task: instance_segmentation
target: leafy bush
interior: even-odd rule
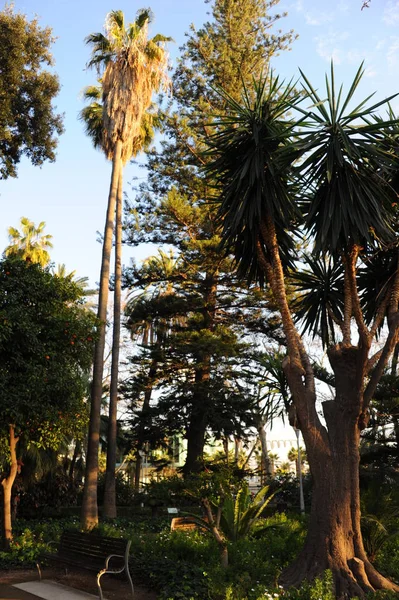
[[[232,541],[236,541],[241,538],[246,537],[258,522],[258,532],[259,530],[259,519],[266,506],[268,505],[274,494],[270,494],[266,497],[270,488],[267,486],[260,490],[253,500],[247,483],[243,481],[235,496],[230,492],[224,499],[221,512],[220,527],[227,538]]]
[[[209,597],[208,581],[206,572],[199,566],[190,562],[182,560],[174,560],[165,557],[161,560],[147,557],[136,557],[134,570],[141,578],[160,591],[159,600],[190,600],[194,599],[203,600]]]
[[[38,482],[33,483],[26,489],[21,491],[19,496],[18,517],[33,518],[48,516],[49,512],[56,516],[59,514],[59,508],[63,506],[71,506],[76,505],[79,492],[79,486],[75,483],[70,481],[69,477],[61,472],[56,473],[49,473]]]
[[[276,492],[275,500],[278,510],[284,511],[291,510],[299,510],[299,479],[290,473],[280,473],[273,478],[267,481],[267,482],[270,487],[270,492]],[[311,494],[312,486],[311,475],[308,473],[303,475],[303,487],[305,507],[309,509],[311,502]]]
[[[10,551],[4,552],[0,552],[0,568],[27,567],[31,567],[35,566],[39,554],[49,549],[48,544],[51,541],[58,541],[61,534],[64,529],[78,528],[79,525],[77,519],[59,520],[27,521],[20,519],[15,522],[14,529],[14,538],[11,544]]]
[[[311,584],[305,584],[299,589],[282,590],[276,583],[281,570],[293,560],[302,545],[305,534],[305,521],[299,517],[293,518],[284,514],[278,514],[258,521],[259,535],[255,531],[248,536],[228,544],[230,563],[227,569],[220,568],[218,548],[214,539],[199,531],[190,532],[182,531],[170,532],[169,519],[150,519],[138,515],[133,519],[118,519],[114,522],[104,522],[99,525],[98,532],[108,536],[124,537],[132,540],[131,555],[131,568],[135,581],[141,581],[158,591],[160,600],[317,600],[333,600],[332,576],[329,572]],[[74,519],[29,521],[17,520],[15,524],[15,538],[9,553],[0,552],[0,568],[33,567],[39,553],[48,549],[48,542],[59,539],[61,533],[64,529],[79,528],[79,520]],[[377,566],[387,575],[397,579],[399,572],[399,547],[393,540],[389,540],[378,555]],[[369,596],[367,600],[393,600],[397,595],[382,591]],[[265,525],[276,527],[262,530]]]
[[[117,506],[131,506],[134,502],[134,491],[130,483],[124,478],[123,473],[118,472],[116,475],[115,481],[116,503]],[[103,503],[104,494],[105,482],[105,472],[99,474],[98,481],[98,502],[101,507]]]

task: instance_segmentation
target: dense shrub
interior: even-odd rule
[[[73,506],[77,504],[77,500],[79,493],[79,486],[75,483],[70,481],[69,477],[61,472],[48,474],[38,482],[30,484],[26,489],[21,489],[19,496],[18,509],[17,516],[25,518],[35,518],[47,516],[59,516],[61,507],[68,506]]]
[[[168,518],[157,519],[139,516],[133,519],[118,519],[114,522],[102,522],[97,529],[99,533],[109,536],[124,537],[132,540],[131,555],[131,568],[135,581],[144,583],[157,591],[161,600],[320,600],[334,600],[331,572],[311,584],[305,584],[298,590],[283,590],[277,586],[278,577],[282,569],[293,560],[302,545],[305,534],[305,521],[299,517],[277,514],[259,522],[259,528],[266,524],[271,527],[251,536],[229,544],[229,567],[225,569],[220,568],[217,544],[211,536],[198,531],[190,532],[184,531],[170,532],[170,523]],[[15,537],[10,552],[0,552],[0,569],[34,566],[38,553],[48,549],[48,541],[57,541],[64,529],[79,528],[79,519],[25,521],[19,518],[15,523]],[[397,579],[399,574],[399,546],[393,541],[388,541],[377,557],[377,566],[387,575]],[[368,596],[368,600],[392,600],[398,596],[387,591]]]
[[[123,473],[117,473],[115,480],[116,505],[122,507],[129,506],[133,505],[134,501],[134,491],[131,484],[124,478]],[[105,482],[105,472],[99,474],[98,483],[98,502],[101,507],[103,503]]]

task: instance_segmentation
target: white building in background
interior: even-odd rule
[[[289,461],[288,454],[292,448],[297,449],[297,439],[294,429],[290,426],[276,420],[271,430],[269,427],[266,432],[268,453],[272,454],[272,471],[274,472],[279,469],[281,465],[289,463],[289,471],[296,474],[296,467],[295,463]],[[179,436],[172,437],[169,454],[169,463],[162,473],[157,474],[154,468],[153,457],[161,458],[162,452],[152,451],[148,453],[143,452],[142,456],[141,477],[141,484],[146,484],[153,478],[161,478],[175,473],[177,469],[181,468],[184,464],[186,456],[186,441]],[[205,450],[209,455],[220,451],[224,451],[222,442],[216,442],[207,445]],[[249,485],[255,491],[261,487],[260,476],[249,477]],[[249,468],[255,471],[258,467],[258,460],[257,455],[253,452],[248,463]],[[255,436],[248,443],[248,452],[250,452],[252,447],[256,442]],[[228,449],[233,450],[235,441],[231,440]],[[303,448],[302,436],[300,437],[300,443]]]

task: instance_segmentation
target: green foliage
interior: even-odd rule
[[[134,492],[132,486],[124,477],[123,473],[118,472],[120,473],[116,473],[115,482],[116,506],[131,506],[134,500]],[[105,479],[105,473],[100,473],[98,479],[98,501],[99,505],[103,504],[104,493]]]
[[[304,530],[299,520],[283,515],[277,515],[264,521],[269,525],[280,525],[277,529],[266,529],[259,539],[247,538],[240,539],[229,547],[230,563],[229,569],[221,569],[218,563],[218,549],[213,539],[198,532],[170,532],[167,521],[159,521],[157,534],[153,532],[154,519],[146,520],[138,516],[133,519],[118,519],[112,523],[101,523],[96,530],[102,535],[128,538],[132,540],[131,557],[131,568],[135,581],[141,582],[158,591],[160,600],[205,600],[310,600],[334,600],[331,572],[327,571],[312,583],[304,583],[300,589],[284,590],[276,586],[275,582],[282,568],[293,559],[303,542]],[[67,519],[26,521],[19,519],[15,525],[15,536],[10,553],[0,552],[0,568],[33,567],[40,552],[50,550],[49,541],[57,541],[64,529],[79,528],[78,519]],[[386,550],[386,561],[392,556],[396,565],[396,572],[391,568],[390,575],[396,578],[399,572],[399,551],[396,545]],[[392,600],[396,597],[393,593],[381,591],[367,596],[368,600]]]
[[[24,519],[19,519],[15,522],[14,531],[14,538],[11,544],[10,551],[4,552],[0,552],[0,568],[11,568],[16,566],[31,567],[35,567],[37,559],[41,552],[46,551],[51,551],[50,541],[58,541],[61,534],[64,529],[71,529],[79,527],[77,519],[24,521]]]
[[[305,256],[305,269],[292,273],[292,280],[298,291],[292,305],[296,321],[301,322],[303,333],[309,332],[313,338],[320,335],[324,347],[336,341],[336,332],[334,326],[334,318],[341,319],[343,314],[344,304],[343,281],[343,266],[341,262],[335,263],[330,259],[326,259],[322,257],[315,257]]]
[[[385,548],[390,548],[389,560],[395,561],[395,557],[396,553],[393,549],[397,547],[398,543],[399,529],[399,499],[396,486],[381,482],[380,478],[376,478],[369,483],[367,488],[362,491],[361,498],[361,507],[362,511],[361,524],[362,535],[365,549],[368,556],[371,562],[379,562],[380,560],[384,563],[387,557]],[[386,564],[382,571],[386,570]]]
[[[298,169],[311,191],[311,198],[307,211],[307,228],[314,239],[316,253],[321,252],[339,253],[347,250],[353,245],[364,247],[392,242],[395,238],[392,222],[396,194],[388,182],[397,168],[393,154],[388,151],[386,143],[390,135],[391,126],[397,130],[398,122],[391,116],[390,120],[373,119],[373,115],[379,107],[388,103],[394,96],[372,105],[368,105],[369,97],[363,100],[354,108],[349,107],[364,73],[363,64],[358,69],[346,97],[342,95],[343,88],[336,90],[332,63],[330,78],[326,77],[327,100],[323,100],[302,72],[302,83],[306,96],[313,104],[311,111],[303,110],[310,126],[314,127],[314,131],[305,135],[301,147],[307,156]],[[383,174],[382,178],[376,174]]]
[[[186,473],[198,469],[201,464],[206,431],[212,430],[216,437],[235,434],[243,440],[249,426],[253,425],[253,398],[241,381],[244,361],[249,353],[247,334],[250,326],[255,327],[267,303],[255,290],[248,291],[242,281],[237,280],[231,259],[220,254],[220,230],[213,205],[208,202],[212,193],[201,172],[203,142],[199,132],[208,131],[214,110],[224,113],[225,105],[211,86],[222,85],[235,97],[240,97],[243,79],[247,84],[262,71],[273,53],[290,45],[292,33],[272,32],[273,27],[284,15],[274,13],[276,2],[265,0],[210,1],[210,19],[198,30],[191,28],[173,79],[174,100],[161,114],[165,137],[160,148],[151,150],[148,156],[149,181],[141,186],[131,207],[131,218],[125,234],[133,245],[143,242],[172,245],[180,265],[173,274],[134,268],[126,273],[129,285],[147,289],[149,297],[159,284],[170,285],[172,293],[161,301],[153,299],[140,307],[150,310],[156,321],[166,323],[167,343],[147,345],[140,357],[135,358],[134,372],[140,377],[132,377],[132,386],[128,392],[134,412],[143,400],[145,382],[149,380],[149,363],[158,361],[156,378],[151,380],[159,393],[157,408],[146,415],[144,427],[162,436],[185,432],[188,442]]]
[[[257,521],[261,516],[266,507],[272,499],[274,495],[269,493],[269,486],[266,486],[258,492],[253,499],[247,483],[244,481],[238,489],[235,494],[230,490],[223,500],[220,522],[220,527],[227,539],[234,542],[248,535],[254,528]],[[259,534],[260,529],[256,528]]]
[[[180,506],[187,501],[187,482],[177,475],[175,476],[167,477],[156,480],[152,480],[144,486],[144,490],[143,499],[145,503],[150,504],[151,502],[160,506]]]
[[[290,108],[297,106],[301,98],[293,84],[286,84],[270,71],[263,75],[261,81],[250,88],[244,88],[241,104],[225,91],[220,92],[230,111],[224,116],[220,117],[215,125],[215,133],[207,140],[208,148],[206,155],[210,160],[205,169],[210,181],[215,181],[215,196],[218,200],[220,218],[223,223],[222,238],[225,246],[233,252],[239,264],[239,272],[250,280],[264,281],[264,273],[257,260],[257,246],[261,238],[265,242],[261,227],[265,225],[266,216],[274,220],[280,252],[286,265],[291,264],[289,258],[294,248],[293,235],[287,235],[287,229],[292,231],[300,215],[294,194],[289,193],[289,181],[290,167],[298,155],[298,151],[290,138],[295,121],[286,117]]]
[[[5,250],[5,256],[16,256],[24,260],[29,260],[44,267],[50,262],[50,257],[48,249],[53,247],[51,240],[53,235],[44,235],[43,231],[46,223],[43,221],[36,227],[34,223],[24,216],[20,219],[21,227],[21,231],[13,227],[8,227],[8,232],[10,244]]]
[[[159,600],[202,600],[209,597],[208,583],[206,573],[197,565],[182,559],[178,561],[164,557],[162,561],[148,557],[146,559],[145,572],[148,573],[147,569],[150,569],[150,575],[149,584],[160,590]],[[140,570],[140,563],[135,567]]]
[[[14,12],[13,6],[7,6],[0,13],[0,158],[0,178],[16,177],[18,164],[22,156],[26,155],[34,165],[40,165],[46,160],[55,161],[56,136],[63,132],[61,116],[54,113],[52,101],[59,91],[58,77],[44,68],[54,63],[49,49],[54,40],[50,27],[41,28],[36,18],[30,22],[24,14]]]
[[[63,471],[59,470],[55,472],[50,472],[45,475],[38,481],[34,481],[29,485],[23,487],[19,493],[18,513],[18,518],[21,516],[35,518],[50,516],[62,507],[76,505],[79,492],[80,486],[72,481]]]
[[[71,281],[54,276],[36,264],[10,258],[0,262],[0,362],[0,412],[3,429],[11,423],[16,426],[16,432],[40,447],[50,446],[57,447],[62,433],[74,431],[84,410],[82,402],[86,392],[86,381],[85,374],[91,366],[95,321],[93,314],[81,309],[81,289]]]

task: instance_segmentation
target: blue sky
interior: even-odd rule
[[[85,86],[95,82],[95,73],[84,69],[90,50],[84,45],[84,39],[90,32],[101,31],[107,12],[114,9],[123,9],[127,20],[133,20],[138,9],[150,5],[156,17],[150,34],[160,32],[174,38],[175,43],[170,46],[172,64],[176,64],[176,59],[191,22],[198,28],[204,22],[209,6],[202,0],[149,0],[143,3],[120,0],[116,4],[101,0],[15,0],[15,8],[31,17],[38,15],[42,26],[51,26],[57,39],[53,47],[55,66],[62,88],[55,102],[58,112],[65,113],[65,133],[60,137],[56,162],[46,164],[41,168],[33,167],[26,161],[21,162],[18,171],[18,178],[0,182],[1,223],[0,228],[0,251],[8,244],[7,227],[18,225],[21,216],[25,216],[36,222],[46,221],[46,232],[53,235],[54,248],[51,253],[54,263],[65,263],[68,270],[76,270],[80,276],[89,276],[92,285],[98,281],[101,257],[101,246],[96,241],[96,231],[103,231],[110,173],[110,166],[100,153],[95,151],[86,137],[77,116],[82,106],[81,91]],[[335,61],[337,81],[350,82],[361,61],[365,60],[366,73],[360,89],[362,97],[376,91],[376,99],[398,92],[399,50],[399,0],[372,0],[370,8],[361,11],[362,0],[342,0],[334,3],[330,0],[282,0],[274,11],[290,13],[278,23],[282,30],[294,29],[299,36],[291,50],[274,59],[273,66],[285,79],[298,76],[298,66],[304,71],[315,87],[321,87],[331,59]],[[145,171],[129,164],[125,171],[125,190],[131,194],[129,182],[135,177],[145,177]],[[143,259],[146,251],[125,249],[124,264],[132,255]],[[392,104],[399,110],[399,101]]]

